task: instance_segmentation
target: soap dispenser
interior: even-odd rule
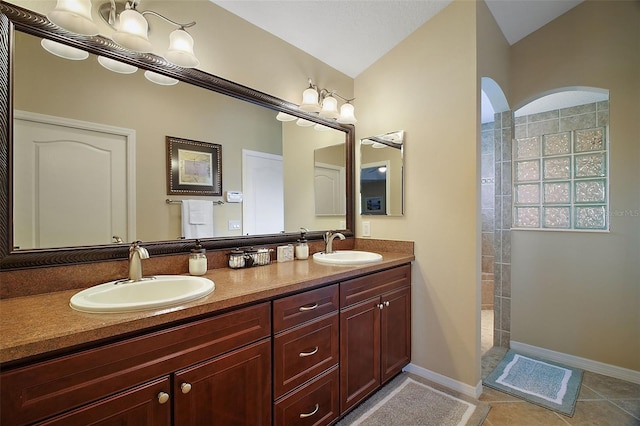
[[[309,248],[307,243],[306,234],[308,230],[304,228],[300,228],[301,230],[301,235],[299,240],[298,238],[297,244],[295,248],[295,255],[297,259],[303,260],[308,258],[309,254]]]
[[[194,249],[192,249],[189,258],[189,273],[192,275],[202,275],[206,274],[207,270],[207,265],[206,250],[202,246],[199,240],[196,240],[196,244]]]

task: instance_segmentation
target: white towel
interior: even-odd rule
[[[183,237],[188,239],[214,237],[213,216],[213,203],[209,200],[182,200],[182,229]]]

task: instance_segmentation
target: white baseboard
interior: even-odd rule
[[[577,368],[638,384],[640,384],[640,371],[636,371],[580,357],[546,349],[511,340],[510,347],[515,351],[528,355],[535,356]]]
[[[465,383],[452,379],[448,377],[416,365],[411,363],[402,370],[414,374],[458,392],[476,399],[482,394],[482,383],[481,381],[474,387]]]

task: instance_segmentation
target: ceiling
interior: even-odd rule
[[[448,5],[452,0],[235,0],[209,0],[234,14],[295,46],[350,77],[354,78]],[[584,0],[485,0],[508,42],[513,44],[577,5]]]
[[[417,29],[447,6],[453,0],[241,0],[209,0],[221,7],[298,48],[352,78],[356,77]],[[484,0],[508,43],[512,45],[576,6],[584,0]],[[608,93],[594,92],[577,87],[565,92],[550,94],[520,110],[516,114],[529,114],[604,100],[608,98]],[[482,122],[492,122],[494,115],[494,106],[485,92],[483,81],[482,104]],[[499,104],[495,110],[504,110]]]

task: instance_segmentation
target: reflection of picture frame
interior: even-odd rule
[[[382,197],[366,197],[365,200],[365,212],[381,212],[382,208]]]
[[[191,195],[222,196],[221,145],[212,143],[202,142],[167,136],[166,140],[167,150],[167,195]]]

